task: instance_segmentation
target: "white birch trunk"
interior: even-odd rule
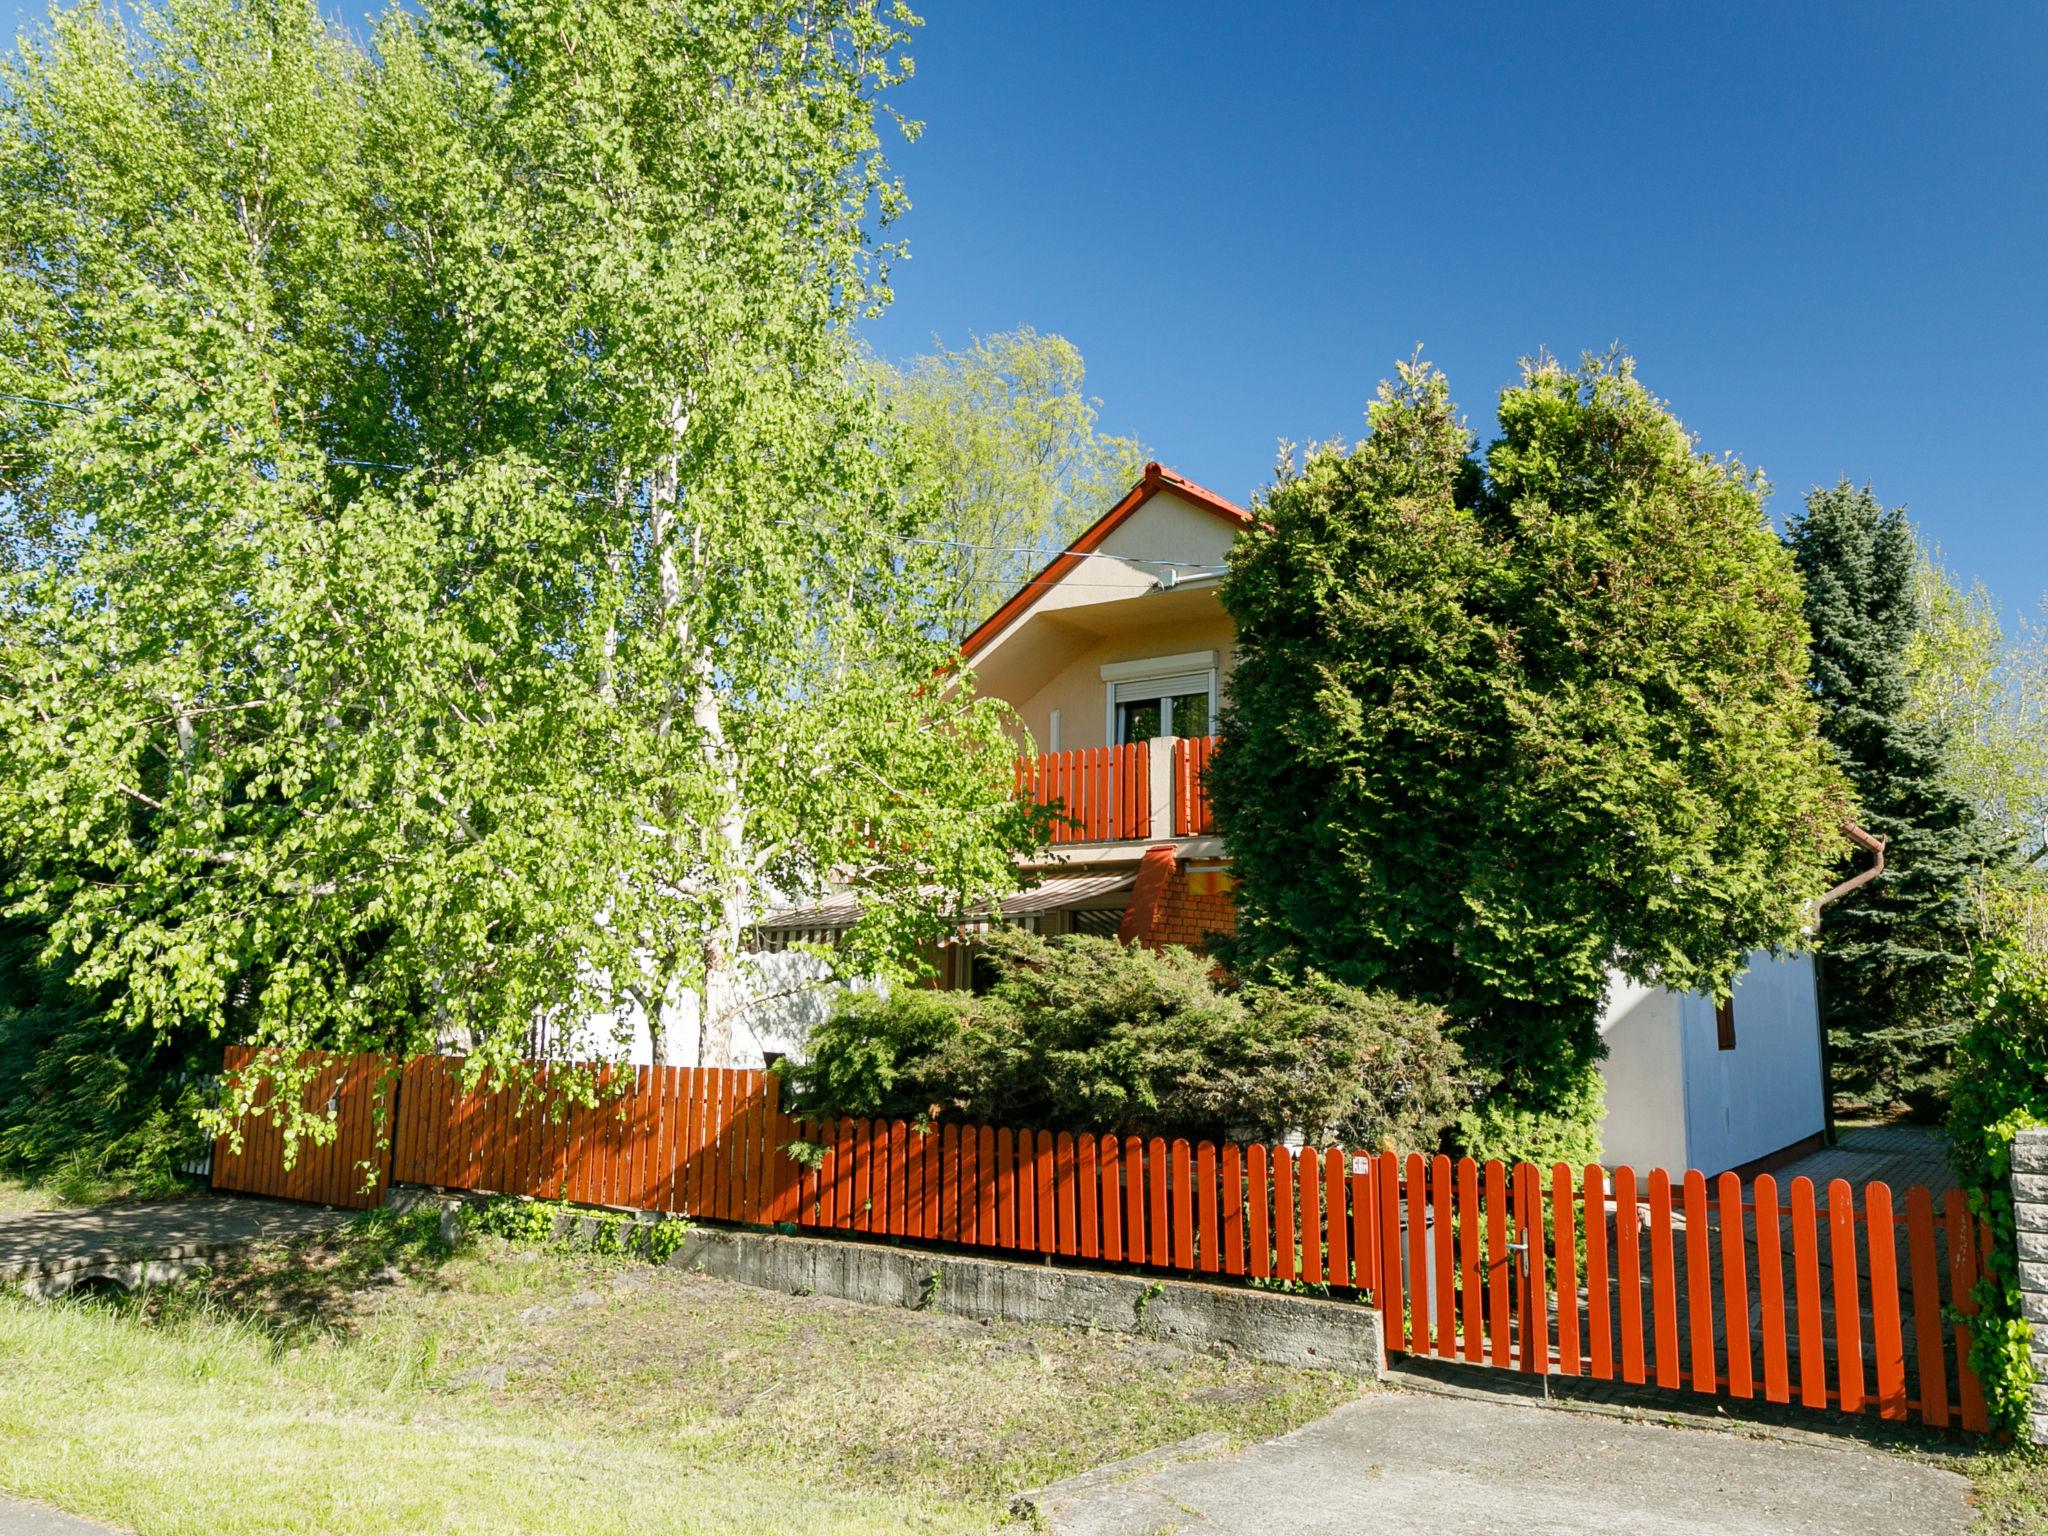
[[[699,1066],[728,1067],[733,1057],[732,1024],[743,997],[744,935],[753,918],[747,860],[746,821],[737,763],[725,729],[712,658],[694,644],[678,553],[679,456],[673,451],[654,476],[650,496],[650,537],[657,554],[658,592],[663,615],[673,626],[679,652],[690,660],[690,714],[722,808],[711,826],[707,864],[719,916],[700,947]],[[668,1064],[672,1046],[665,1023],[654,1013],[649,1018],[651,1050],[657,1064]],[[679,445],[689,422],[684,400],[672,404],[669,426],[672,441]],[[691,535],[691,565],[702,560],[701,538]],[[671,727],[670,705],[665,703],[659,729],[665,735]]]

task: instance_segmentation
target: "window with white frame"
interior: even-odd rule
[[[1103,665],[1100,672],[1107,687],[1107,735],[1114,744],[1122,745],[1164,735],[1198,737],[1215,734],[1217,706],[1217,670],[1215,652],[1201,652]]]

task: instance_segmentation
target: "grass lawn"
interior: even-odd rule
[[[153,1199],[182,1198],[198,1185],[165,1191],[153,1190],[139,1196],[130,1183],[107,1179],[86,1169],[69,1168],[50,1179],[27,1180],[0,1174],[0,1216],[97,1205],[120,1199],[144,1198]]]
[[[12,1177],[0,1176],[0,1216],[36,1212],[61,1208],[67,1203],[46,1186],[26,1182]]]
[[[1986,1536],[2040,1536],[2048,1531],[2048,1453],[2026,1449],[2006,1449],[1966,1458],[1960,1468],[1972,1478],[1979,1512],[1977,1529]]]
[[[268,1253],[242,1268],[137,1300],[36,1304],[0,1298],[0,1488],[149,1533],[392,1532],[976,1531],[998,1524],[1014,1491],[1209,1428],[1253,1440],[1305,1422],[1359,1390],[1349,1379],[1206,1357],[1130,1336],[974,1322],[752,1290],[628,1259],[517,1248],[488,1237],[452,1256],[439,1252],[429,1226],[378,1215],[316,1249]]]

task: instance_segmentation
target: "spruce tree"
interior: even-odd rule
[[[1836,1092],[1880,1107],[1903,1101],[1925,1110],[1936,1106],[1944,1091],[1951,1050],[1965,1023],[1963,999],[1975,877],[1995,855],[1995,834],[1981,822],[1951,771],[1952,741],[1946,727],[1912,709],[1910,651],[1921,620],[1915,594],[1916,540],[1902,508],[1885,509],[1871,491],[1844,482],[1812,491],[1786,534],[1805,585],[1804,609],[1811,632],[1812,682],[1822,710],[1822,731],[1852,782],[1868,828],[1888,839],[1886,873],[1827,910],[1822,927],[1823,992]]]

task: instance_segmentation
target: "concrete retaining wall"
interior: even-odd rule
[[[1139,1333],[1196,1347],[1220,1346],[1261,1361],[1376,1377],[1382,1365],[1378,1313],[1361,1304],[1260,1290],[778,1234],[695,1228],[669,1262],[696,1272],[768,1289],[823,1294],[874,1305],[924,1309],[978,1318],[1084,1327]]]
[[[2011,1183],[2016,1221],[2022,1312],[2032,1331],[2032,1360],[2036,1380],[2029,1419],[2030,1437],[2035,1444],[2048,1445],[2048,1128],[2020,1131],[2013,1144]]]
[[[1383,1366],[1379,1314],[1360,1303],[1169,1278],[1106,1272],[825,1238],[697,1226],[691,1229],[666,1263],[698,1274],[785,1293],[826,1295],[871,1305],[934,1311],[977,1318],[1134,1332],[1199,1348],[1218,1347],[1263,1361],[1377,1378]],[[407,1209],[423,1200],[440,1201],[451,1238],[465,1199],[402,1186],[393,1191],[393,1202]],[[557,1219],[557,1234],[592,1235],[593,1219],[570,1211]]]

